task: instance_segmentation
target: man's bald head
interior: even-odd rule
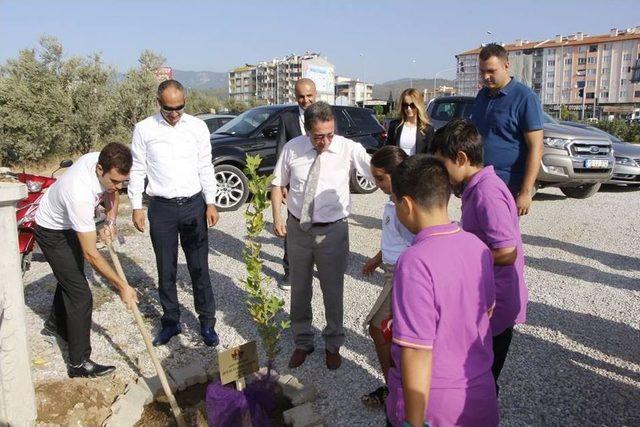
[[[298,104],[303,110],[312,104],[315,103],[317,94],[316,89],[315,83],[310,79],[306,78],[302,78],[297,81],[295,85],[295,91],[296,99]]]

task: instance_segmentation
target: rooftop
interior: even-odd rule
[[[611,29],[609,34],[590,36],[581,32],[567,36],[557,35],[553,38],[540,41],[516,40],[514,43],[503,45],[507,51],[512,51],[570,46],[587,45],[610,42],[629,40],[636,39],[640,39],[640,27],[635,27],[624,30],[619,30],[616,28]],[[483,46],[482,46],[460,53],[455,56],[477,54],[480,52]]]

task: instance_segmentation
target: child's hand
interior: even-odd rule
[[[380,266],[381,262],[377,257],[373,257],[368,260],[364,265],[362,269],[362,273],[366,276],[371,276],[376,269],[376,268]]]

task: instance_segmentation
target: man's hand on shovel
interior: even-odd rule
[[[135,289],[128,285],[127,285],[119,290],[120,297],[122,301],[128,310],[132,310],[134,305],[139,303]]]

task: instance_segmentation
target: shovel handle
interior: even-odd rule
[[[133,304],[132,309],[136,323],[145,343],[148,352],[150,356],[161,384],[166,395],[177,423],[179,427],[185,427],[187,426],[180,408],[171,390],[163,368],[155,353],[149,333],[145,326],[137,304]],[[116,270],[121,279],[129,285],[125,275],[118,257],[111,243],[107,243],[107,247]]]

